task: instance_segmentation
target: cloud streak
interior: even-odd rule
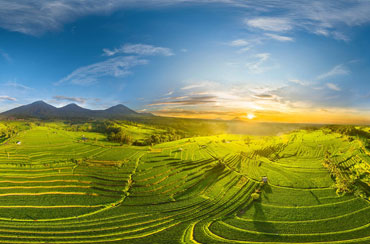
[[[286,18],[268,17],[260,17],[256,18],[250,19],[245,20],[246,25],[250,27],[257,28],[265,31],[280,32],[285,32],[290,30],[293,28],[293,24],[292,24],[290,19]]]
[[[107,15],[119,10],[133,7],[139,7],[143,8],[154,7],[158,8],[182,4],[223,4],[236,7],[243,10],[249,16],[256,13],[257,17],[249,17],[245,20],[245,24],[251,28],[264,31],[279,32],[287,32],[296,29],[305,30],[318,35],[330,36],[337,39],[344,40],[348,40],[348,38],[341,30],[341,26],[359,26],[370,22],[370,1],[356,0],[349,1],[345,0],[329,1],[314,0],[310,1],[302,0],[293,1],[287,0],[265,0],[255,1],[233,0],[158,0],[154,1],[136,0],[108,0],[104,1],[98,0],[83,1],[77,0],[50,0],[46,1],[38,0],[14,0],[10,1],[0,0],[0,27],[8,30],[31,35],[39,35],[47,31],[56,31],[62,29],[63,25],[72,22],[81,17],[91,15]],[[281,13],[272,15],[269,13],[277,13]],[[260,16],[262,14],[268,16]]]
[[[330,77],[341,75],[346,75],[350,73],[350,72],[347,67],[342,64],[338,65],[337,65],[327,72],[322,74],[317,77],[317,79],[321,80]]]
[[[62,79],[55,84],[57,85],[67,83],[78,85],[89,85],[97,82],[101,78],[109,76],[117,77],[122,77],[126,76],[131,73],[131,68],[140,65],[144,65],[148,63],[148,60],[139,58],[134,56],[121,56],[117,57],[111,58],[110,59],[90,65],[78,68],[70,74]]]
[[[10,81],[6,83],[5,82],[5,86],[15,88],[21,90],[33,90],[33,88],[31,88],[22,84],[18,83],[14,81]]]
[[[216,96],[194,96],[190,97],[184,96],[185,97],[180,97],[181,99],[179,99],[176,97],[169,99],[171,100],[161,101],[156,102],[146,105],[149,106],[157,106],[168,105],[187,106],[194,106],[198,105],[211,104],[216,102]],[[186,99],[182,99],[183,98],[188,98]]]
[[[273,13],[277,11],[281,14],[273,14],[270,16],[263,16],[249,17],[244,21],[247,27],[262,31],[281,32],[285,33],[298,30],[305,31],[315,34],[333,38],[338,40],[349,41],[350,39],[344,32],[345,27],[351,27],[363,25],[370,22],[370,15],[368,14],[370,10],[370,2],[359,0],[347,1],[343,0],[333,1],[317,1],[319,0],[306,1],[302,0],[294,1],[281,0],[283,1],[266,0],[264,1],[258,1],[262,9],[257,14]],[[265,9],[261,6],[265,5]],[[254,7],[257,8],[256,4]]]
[[[269,33],[265,33],[265,37],[266,36],[272,39],[282,42],[287,42],[294,41],[294,39],[290,37],[286,36],[280,35]]]
[[[267,71],[265,70],[270,68],[269,67],[263,66],[265,62],[269,60],[270,56],[270,54],[268,53],[260,53],[253,56],[258,60],[251,62],[245,64],[247,65],[245,65],[250,72],[258,74]]]
[[[4,51],[0,49],[0,56],[1,56],[8,62],[12,62],[12,60],[8,53],[7,53]]]
[[[118,54],[133,54],[145,56],[153,56],[157,55],[164,56],[170,56],[174,55],[174,54],[171,49],[167,48],[144,44],[126,44],[121,47],[117,49],[109,50],[111,49],[103,49],[104,54],[102,55],[107,56],[112,56]]]
[[[83,104],[88,100],[87,98],[77,97],[71,97],[59,95],[55,95],[57,96],[53,96],[53,100],[54,99],[57,101],[64,101],[75,102]]]
[[[17,99],[16,98],[4,95],[1,95],[0,97],[0,101],[17,101]]]
[[[326,86],[330,89],[336,91],[341,91],[341,88],[337,85],[333,83],[327,83]]]

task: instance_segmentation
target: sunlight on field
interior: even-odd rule
[[[0,226],[0,242],[12,243],[169,243],[224,243],[247,243],[251,242],[272,243],[301,243],[305,242],[346,243],[366,243],[370,241],[369,227],[370,223],[369,184],[370,154],[359,139],[353,140],[340,129],[336,132],[332,129],[301,130],[280,136],[219,135],[187,138],[152,146],[136,147],[107,142],[102,134],[90,132],[73,132],[54,125],[45,125],[23,130],[0,146]],[[361,176],[357,180],[359,188],[352,188],[356,195],[338,193],[337,187],[345,187],[346,181],[352,179],[351,171]],[[341,176],[336,183],[325,166],[330,168],[333,175]],[[357,128],[354,132],[366,135],[368,129]],[[261,183],[264,176],[268,183]],[[90,139],[81,140],[82,136]]]

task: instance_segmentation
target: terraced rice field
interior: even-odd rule
[[[229,135],[193,138],[147,147],[120,146],[98,140],[81,140],[81,134],[45,127],[37,127],[23,132],[0,147],[0,243],[217,243],[370,243],[370,204],[366,199],[349,194],[338,196],[333,186],[334,182],[323,163],[330,152],[330,159],[342,164],[341,156],[347,159],[352,154],[362,158],[362,164],[367,162],[366,152],[358,141],[349,141],[338,134],[327,134],[320,130],[312,132],[302,131],[278,137],[252,137]],[[250,195],[261,187],[260,199],[254,201]],[[268,177],[268,183],[260,187],[262,176]],[[84,137],[95,138],[101,135],[85,133]]]

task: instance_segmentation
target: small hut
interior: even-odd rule
[[[268,180],[267,176],[263,176],[265,177],[262,177],[262,181],[263,183],[267,183],[268,181]]]
[[[21,145],[21,141],[17,141],[16,143],[17,145]]]

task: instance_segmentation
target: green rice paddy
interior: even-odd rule
[[[281,136],[267,137],[228,135],[189,138],[148,147],[122,146],[106,141],[103,135],[90,132],[70,132],[57,127],[36,126],[29,130],[25,130],[0,145],[0,243],[75,243],[252,243],[370,243],[370,204],[366,195],[337,193],[335,178],[323,164],[328,161],[338,166],[339,172],[350,178],[356,171],[360,176],[354,181],[366,190],[369,186],[370,155],[361,140],[349,140],[346,136],[323,129],[311,131],[297,131]],[[260,198],[254,201],[250,195],[258,190]],[[267,177],[268,182],[261,185],[262,177]]]

